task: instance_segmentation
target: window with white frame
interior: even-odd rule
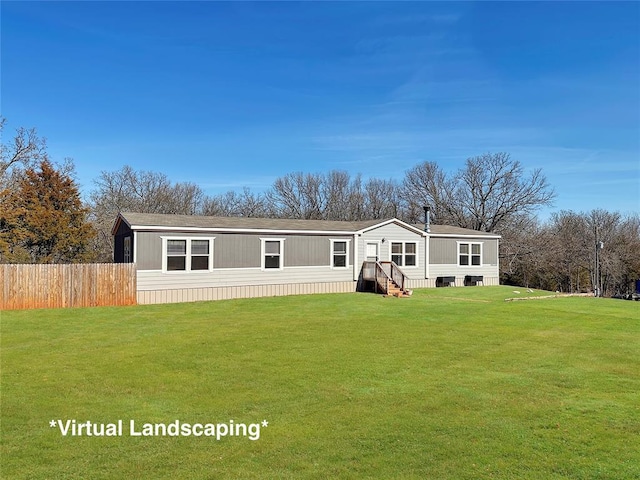
[[[391,260],[399,266],[412,267],[417,266],[417,242],[391,242]]]
[[[209,270],[210,260],[210,244],[209,240],[192,239],[191,242],[191,270]]]
[[[459,242],[459,266],[481,266],[482,248],[482,243],[463,243]]]
[[[261,238],[261,254],[262,262],[261,266],[263,270],[269,269],[280,270],[284,269],[283,260],[283,253],[284,239],[279,239]]]
[[[331,268],[345,268],[349,266],[348,249],[348,240],[331,240]]]
[[[163,237],[163,271],[211,271],[213,267],[213,238],[169,238]]]
[[[123,244],[123,259],[124,263],[130,263],[132,262],[131,251],[131,236],[126,236],[128,237],[124,237]]]
[[[171,271],[182,271],[186,270],[187,248],[187,240],[183,239],[167,239],[166,244],[166,270]]]

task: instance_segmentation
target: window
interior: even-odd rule
[[[482,243],[459,243],[459,266],[481,266],[481,249]]]
[[[209,270],[209,240],[191,240],[191,270]]]
[[[283,247],[284,239],[265,239],[261,239],[262,249],[262,270],[266,269],[283,270]]]
[[[391,242],[391,260],[399,266],[413,267],[417,266],[417,243],[413,242]]]
[[[349,266],[348,249],[348,240],[331,240],[331,268],[345,268]]]
[[[123,245],[123,259],[124,263],[130,263],[132,262],[131,255],[131,238],[132,237],[128,236],[124,238]]]
[[[417,243],[405,243],[405,266],[417,266]]]
[[[212,263],[212,252],[213,238],[169,238],[163,237],[163,250],[165,253],[163,261],[163,271],[211,271],[213,266]]]
[[[186,250],[187,240],[167,240],[167,270],[172,271],[177,271],[186,270]]]
[[[481,244],[477,243],[473,244],[471,244],[471,255],[472,265],[475,266],[480,266],[481,264]]]
[[[391,260],[399,266],[403,265],[402,259],[403,259],[402,253],[403,249],[403,244],[401,243],[392,243],[391,246],[392,257]]]

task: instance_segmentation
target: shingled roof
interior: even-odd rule
[[[345,221],[311,220],[238,217],[224,217],[191,215],[159,214],[128,212],[121,212],[114,226],[114,232],[120,220],[124,221],[130,228],[138,230],[166,227],[170,229],[210,229],[266,231],[333,232],[347,234],[353,234],[385,223],[396,222],[412,229],[424,232],[424,225],[410,225],[393,218],[353,222]],[[440,225],[431,225],[431,235],[487,236],[496,237],[494,234],[456,227]]]
[[[225,217],[190,215],[158,214],[127,212],[121,212],[120,217],[131,227],[154,227],[232,229],[302,231],[353,232],[361,230],[385,221],[383,220],[373,220],[357,222],[314,220],[238,217]]]
[[[501,236],[494,233],[481,231],[465,228],[454,226],[431,224],[430,227],[430,233],[433,235],[468,236],[485,237],[498,238]],[[413,224],[414,227],[420,230],[424,230],[424,224]]]

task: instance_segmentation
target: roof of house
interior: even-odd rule
[[[222,217],[191,215],[157,214],[122,212],[120,215],[130,227],[146,227],[150,226],[186,228],[205,228],[265,230],[324,231],[331,232],[342,231],[355,232],[377,224],[382,220],[375,220],[359,222],[316,220],[283,219],[273,218],[231,217]]]
[[[268,231],[329,232],[336,233],[351,234],[360,232],[389,223],[396,223],[421,234],[424,230],[424,225],[410,225],[394,218],[353,222],[345,221],[315,220],[239,217],[222,217],[191,215],[161,214],[126,212],[120,212],[113,229],[114,234],[121,219],[131,228],[137,230],[153,229],[157,230],[165,228],[168,230],[189,229]],[[496,236],[492,234],[463,228],[440,225],[431,225],[431,235]]]
[[[435,235],[467,236],[488,237],[498,238],[500,235],[494,233],[481,231],[455,226],[432,224],[430,226],[430,234]],[[424,230],[424,223],[420,224],[413,224],[414,227],[420,230]]]

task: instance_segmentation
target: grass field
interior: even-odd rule
[[[412,298],[385,298],[371,294],[338,294],[131,307],[1,312],[1,479],[134,478],[253,478],[580,479],[640,479],[640,303],[590,298],[565,298],[505,303],[504,298],[517,296],[509,286],[417,290]],[[259,440],[243,436],[131,436],[129,429],[131,419],[139,430],[144,423],[260,424]],[[125,424],[122,436],[62,435],[60,427],[50,427],[50,420]]]

